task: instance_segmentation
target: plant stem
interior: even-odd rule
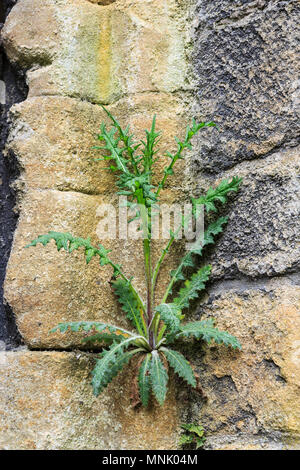
[[[157,263],[153,272],[152,283],[152,296],[154,299],[154,292],[156,284],[157,278],[161,265],[171,246],[174,241],[175,237],[175,235],[172,235],[165,249],[162,250],[162,253]]]
[[[157,198],[162,188],[163,190],[165,183],[168,176],[172,171],[172,169],[173,167],[180,155],[180,153],[176,153],[178,154],[173,155],[172,160],[169,166],[166,169],[163,178],[158,187],[155,195],[156,195]]]
[[[145,270],[146,277],[147,293],[147,323],[149,339],[149,343],[152,348],[156,347],[155,344],[154,334],[151,328],[152,318],[153,314],[152,297],[152,280],[151,257],[151,243],[149,239],[144,239],[144,248]]]

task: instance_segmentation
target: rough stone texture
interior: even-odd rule
[[[30,96],[45,95],[64,95],[82,98],[92,102],[111,102],[126,94],[150,91],[170,92],[183,87],[186,69],[184,43],[180,29],[182,19],[175,0],[149,2],[144,0],[137,3],[130,0],[123,0],[106,8],[81,0],[65,0],[61,2],[54,0],[20,0],[17,7],[11,12],[3,32],[3,36],[10,59],[32,68],[28,73]],[[19,30],[20,21],[25,25],[24,30]],[[179,18],[177,22],[172,18],[175,14]],[[40,20],[35,21],[37,14]]]
[[[299,148],[292,148],[273,154],[261,161],[245,162],[241,164],[236,168],[223,174],[222,178],[237,175],[243,177],[243,185],[240,192],[228,208],[229,221],[227,227],[216,248],[212,250],[210,260],[213,266],[213,277],[233,278],[241,274],[254,278],[266,275],[271,276],[286,273],[299,271],[300,249],[299,233],[300,229],[300,185]]]
[[[107,162],[96,162],[92,159],[102,156],[96,151],[91,148],[97,144],[96,137],[100,130],[100,124],[104,122],[109,123],[104,111],[97,105],[71,98],[63,97],[33,97],[11,108],[11,132],[6,146],[16,155],[19,164],[23,171],[21,177],[24,191],[30,188],[51,189],[57,189],[63,191],[74,191],[86,194],[115,194],[115,177],[109,172],[100,169],[107,167]],[[174,136],[178,135],[181,139],[184,132],[184,126],[187,122],[186,112],[178,97],[170,95],[165,95],[147,93],[129,98],[122,99],[108,108],[117,117],[125,128],[128,123],[137,138],[144,138],[144,129],[150,127],[154,113],[159,112],[157,120],[157,128],[164,130],[160,147],[161,159],[156,165],[156,179],[161,179],[163,163],[167,162],[168,158],[163,155],[167,150],[174,151],[176,147]],[[177,171],[173,180],[178,189],[183,186],[181,171]],[[179,162],[179,168],[183,168],[183,162]]]
[[[214,138],[202,141],[199,151],[198,168],[215,173],[228,168],[242,161],[265,156],[281,147],[290,147],[295,145],[299,139],[299,83],[297,79],[299,69],[297,32],[299,25],[300,6],[298,1],[240,0],[219,0],[207,1],[199,0],[197,4],[194,22],[195,33],[195,70],[198,82],[199,113],[220,123],[221,132],[213,134]]]
[[[195,195],[225,177],[244,176],[243,189],[228,206],[229,224],[214,253],[208,252],[207,258],[214,266],[209,296],[194,317],[214,316],[219,327],[227,329],[241,340],[244,349],[240,354],[221,347],[185,344],[183,348],[198,370],[206,399],[190,391],[179,380],[177,402],[172,393],[159,423],[157,408],[137,414],[129,409],[126,375],[121,375],[99,399],[92,398],[89,377],[93,354],[49,351],[31,352],[24,350],[1,354],[2,365],[1,384],[3,448],[76,448],[145,449],[176,448],[176,437],[180,420],[201,421],[208,434],[207,449],[272,449],[299,448],[299,283],[295,274],[299,266],[298,222],[299,178],[296,115],[297,95],[296,20],[299,7],[296,1],[234,1],[154,0],[105,2],[81,0],[19,0],[6,21],[3,38],[10,61],[26,69],[29,92],[28,99],[12,108],[7,152],[14,154],[22,172],[14,186],[18,193],[18,207],[21,214],[8,267],[5,289],[7,300],[15,315],[24,340],[30,348],[72,348],[80,346],[77,335],[48,335],[48,329],[63,320],[99,319],[127,325],[106,285],[110,275],[109,269],[99,270],[95,260],[86,268],[81,252],[68,256],[51,246],[25,249],[26,242],[50,229],[68,231],[81,236],[89,236],[97,243],[97,209],[100,202],[115,202],[113,178],[107,173],[98,173],[91,147],[104,115],[97,103],[107,103],[123,124],[128,123],[140,135],[156,111],[159,127],[166,130],[161,145],[163,153],[170,146],[174,134],[180,135],[191,114],[203,119],[218,121],[222,130],[211,129],[199,136],[195,153],[179,166],[172,188],[167,188],[165,201],[183,200],[187,193]],[[117,241],[112,254],[136,280],[137,286],[143,290],[143,269],[138,263],[142,252],[137,243],[122,243]],[[160,290],[166,285],[168,270],[180,256],[179,248],[162,271]],[[189,21],[193,21],[193,42],[189,32]],[[269,281],[267,277],[282,276]]]
[[[13,449],[32,450],[107,449],[129,450],[134,449],[176,449],[178,428],[176,404],[173,390],[169,391],[163,414],[155,404],[147,412],[142,409],[136,411],[131,408],[128,392],[132,381],[132,369],[128,369],[119,375],[97,399],[93,396],[90,381],[90,374],[94,361],[92,357],[81,352],[76,353],[58,352],[33,352],[22,350],[15,352],[0,352],[0,359],[0,449],[12,450]]]
[[[200,420],[210,435],[206,447],[214,449],[268,449],[299,448],[300,425],[299,406],[299,282],[295,276],[299,269],[299,123],[299,85],[296,78],[299,70],[297,34],[299,1],[231,1],[222,0],[206,2],[200,0],[195,4],[194,29],[194,61],[197,96],[194,112],[199,118],[213,119],[220,124],[220,132],[212,131],[199,137],[197,149],[189,167],[187,184],[197,194],[224,178],[238,175],[244,178],[242,189],[238,195],[232,196],[228,207],[229,223],[216,248],[207,253],[207,259],[213,266],[211,293],[198,314],[215,317],[218,325],[235,334],[242,341],[243,353],[237,353],[214,347],[205,348],[193,346],[191,352],[198,369],[207,400],[199,400],[199,396],[187,395],[195,403],[182,412],[186,420]],[[272,282],[267,277],[282,276]]]
[[[194,418],[198,417],[210,437],[206,448],[234,448],[251,445],[255,448],[283,448],[300,444],[300,405],[299,401],[300,375],[300,339],[299,332],[300,284],[292,280],[282,281],[279,277],[262,284],[260,288],[239,286],[228,290],[223,284],[213,290],[196,315],[202,319],[213,317],[220,328],[228,330],[238,337],[244,349],[239,353],[222,347],[211,346],[201,348],[193,346],[191,350],[192,361],[196,367],[206,399],[199,400],[199,397],[188,397],[195,402],[184,410],[184,414],[192,413]],[[247,433],[250,438],[245,440]]]

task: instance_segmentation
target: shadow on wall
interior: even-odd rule
[[[16,201],[16,195],[14,190],[11,186],[12,182],[18,177],[19,173],[18,164],[13,154],[5,155],[4,150],[5,144],[8,134],[9,123],[8,122],[8,111],[13,104],[25,100],[28,93],[24,73],[13,66],[9,62],[0,43],[0,349],[11,349],[20,345],[22,341],[17,329],[13,313],[8,305],[4,305],[3,292],[3,284],[5,276],[6,265],[9,257],[14,233],[18,219],[18,215],[15,209]],[[0,30],[6,18],[12,7],[17,3],[17,0],[4,0],[0,6]]]

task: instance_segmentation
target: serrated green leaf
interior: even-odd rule
[[[86,239],[79,237],[75,237],[69,233],[63,233],[51,231],[47,233],[49,234],[42,235],[37,238],[25,247],[27,248],[32,246],[36,246],[40,242],[44,247],[53,240],[56,244],[58,251],[59,251],[63,248],[70,253],[82,247],[85,249],[86,260],[88,264],[94,256],[99,256],[102,265],[108,264],[112,264],[108,257],[108,255],[111,250],[106,250],[103,246],[99,244],[98,248],[91,245],[90,238]]]
[[[156,350],[151,352],[152,358],[150,368],[150,376],[152,389],[155,396],[159,404],[163,405],[166,396],[167,390],[168,375],[163,363],[160,358],[158,351]]]
[[[128,348],[135,340],[139,338],[138,336],[125,339],[121,342],[116,343],[115,341],[108,350],[104,350],[101,354],[100,359],[97,359],[95,367],[92,372],[92,383],[94,395],[98,396],[117,374],[122,368],[125,363],[127,363],[131,355],[124,352],[124,349]]]
[[[182,434],[179,439],[179,445],[182,446],[184,445],[193,443],[194,439],[194,435]]]
[[[179,376],[185,380],[188,384],[195,388],[197,384],[196,383],[196,379],[194,375],[193,371],[189,363],[182,354],[177,351],[172,350],[168,348],[162,347],[161,350],[165,355],[168,361],[171,366]]]
[[[228,217],[224,217],[222,216],[213,222],[209,224],[208,228],[205,230],[203,240],[198,247],[196,244],[190,251],[192,254],[199,255],[201,256],[204,248],[207,245],[215,243],[214,237],[223,231],[223,227],[228,221]]]
[[[187,433],[185,433],[181,436],[180,441],[181,445],[192,444],[193,442],[196,446],[196,449],[202,448],[206,440],[204,436],[204,428],[200,425],[193,423],[187,423],[181,425],[181,428],[187,431]]]
[[[144,407],[147,407],[149,400],[151,387],[150,378],[150,374],[151,354],[147,354],[139,370],[138,381],[140,395],[141,401]]]
[[[77,322],[71,322],[59,323],[57,326],[50,330],[50,333],[53,333],[59,330],[62,333],[66,332],[69,327],[72,332],[79,332],[80,330],[87,331],[85,332],[94,330],[101,334],[105,334],[108,332],[112,334],[117,334],[117,333],[121,336],[125,337],[129,336],[132,337],[136,335],[129,331],[114,325],[107,324],[102,322],[88,321],[79,321]]]
[[[193,423],[185,423],[180,426],[183,428],[183,429],[195,434],[200,437],[202,437],[204,434],[204,429],[201,425]]]
[[[85,344],[89,343],[90,344],[96,344],[100,345],[103,343],[111,344],[114,341],[121,342],[124,338],[124,336],[111,333],[101,332],[101,334],[99,334],[91,335],[82,339],[81,342]]]
[[[196,443],[196,449],[198,449],[202,447],[203,447],[204,444],[206,440],[206,439],[204,436],[200,438],[199,437],[195,437]]]
[[[217,210],[215,203],[217,200],[223,204],[227,201],[227,194],[232,191],[233,192],[237,192],[239,188],[242,181],[242,178],[237,177],[233,177],[231,181],[227,179],[222,180],[220,184],[214,189],[210,187],[204,196],[196,199],[192,198],[193,210],[195,215],[197,205],[204,205],[207,211],[208,212],[212,211],[216,212]]]
[[[146,331],[145,323],[143,320],[142,314],[139,303],[136,298],[133,294],[129,283],[123,279],[120,278],[112,283],[115,293],[122,307],[122,309],[126,314],[127,318],[129,319],[140,334],[145,335]]]
[[[179,330],[180,326],[180,324],[181,310],[177,304],[173,303],[163,303],[156,307],[155,310],[160,316],[161,319],[166,325],[171,334],[175,333]]]
[[[201,290],[205,289],[205,283],[209,278],[211,270],[211,266],[208,265],[201,268],[196,273],[192,275],[191,279],[186,281],[184,288],[180,289],[178,297],[175,298],[173,302],[178,305],[181,309],[189,307],[190,301],[198,297]]]
[[[235,349],[241,349],[241,345],[239,341],[233,336],[226,331],[222,331],[214,327],[214,321],[211,319],[207,320],[199,321],[195,322],[191,322],[181,326],[181,332],[176,336],[193,336],[197,339],[202,339],[209,343],[213,340],[218,344],[224,343],[227,346],[231,346]]]

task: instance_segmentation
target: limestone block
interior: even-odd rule
[[[21,0],[10,13],[3,31],[3,37],[10,59],[26,65],[36,65],[28,71],[29,96],[46,95],[63,95],[82,98],[91,102],[112,102],[127,94],[149,91],[172,92],[183,87],[186,75],[185,52],[185,37],[173,17],[181,18],[180,9],[174,0],[149,2],[144,0],[135,4],[128,0],[121,1],[105,7],[82,0],[77,0],[57,2],[53,0],[35,0],[32,5],[31,0]],[[35,21],[37,13],[47,22],[47,28]],[[39,36],[42,31],[41,40],[30,40]],[[52,40],[52,35],[57,35],[56,41]],[[18,28],[21,21],[25,28]],[[49,39],[46,31],[52,31]]]
[[[94,319],[127,326],[109,286],[110,270],[101,270],[94,259],[87,268],[82,254],[67,255],[56,251],[54,246],[25,249],[26,244],[39,235],[51,230],[69,232],[76,236],[91,237],[95,245],[100,242],[106,247],[113,249],[112,259],[116,262],[121,262],[128,276],[133,276],[143,296],[145,292],[142,246],[141,241],[125,240],[101,240],[97,234],[97,228],[102,216],[97,212],[101,204],[113,203],[117,218],[119,209],[114,176],[106,170],[101,170],[107,162],[93,162],[93,157],[101,156],[90,148],[96,143],[94,138],[102,121],[108,122],[101,107],[74,99],[51,97],[36,97],[14,106],[12,113],[12,126],[7,147],[17,158],[22,169],[21,178],[15,183],[19,191],[19,209],[21,214],[8,267],[5,288],[6,300],[14,310],[19,328],[27,344],[36,348],[47,347],[62,348],[80,344],[80,336],[49,335],[48,331],[59,322]],[[176,145],[174,135],[183,136],[184,111],[177,98],[144,94],[130,99],[124,99],[109,108],[118,118],[124,127],[128,124],[138,137],[143,137],[144,129],[150,127],[153,114],[160,111],[157,121],[157,128],[165,130],[160,145],[160,158],[156,165],[156,182],[162,177],[162,163],[168,159],[164,155],[167,150],[175,150]],[[168,282],[170,270],[177,265],[181,252],[180,243],[163,266],[158,286],[157,301],[161,298]],[[182,202],[183,180],[180,167],[173,179],[175,190],[166,189],[162,202]],[[160,250],[168,241],[160,240],[154,243],[153,258],[154,264],[160,255]]]
[[[213,119],[220,124],[220,133],[213,133],[213,140],[201,140],[199,150],[198,168],[215,173],[231,167],[238,162],[264,156],[275,151],[281,146],[292,146],[296,144],[299,134],[299,84],[296,79],[299,73],[297,34],[300,6],[297,0],[286,2],[271,2],[264,0],[249,2],[220,0],[213,2],[198,0],[194,19],[194,56],[195,74],[198,80],[199,115]]]
[[[51,63],[54,59],[61,46],[59,30],[55,16],[55,3],[51,0],[43,0],[43,2],[36,0],[21,0],[12,10],[9,16],[9,20],[5,24],[5,26],[1,32],[2,39],[4,40],[6,52],[13,62],[18,62],[23,68],[29,68],[32,66],[45,66]]]
[[[94,365],[94,356],[82,353],[52,352],[36,352],[22,350],[14,352],[0,352],[0,446],[2,450],[22,449],[27,450],[77,450],[86,449],[95,450],[176,449],[179,426],[173,388],[168,393],[167,399],[162,414],[160,408],[154,404],[148,409],[132,409],[130,403],[130,393],[133,375],[133,368],[129,367],[116,377],[104,392],[97,398],[93,396],[90,383],[91,377],[90,373]]]
[[[87,194],[113,194],[116,188],[114,174],[102,168],[107,167],[107,162],[95,162],[94,158],[99,158],[102,154],[92,148],[96,145],[103,145],[95,139],[100,130],[100,126],[104,121],[111,129],[111,123],[100,106],[75,99],[64,97],[34,97],[14,106],[11,111],[11,127],[7,147],[17,158],[22,169],[22,181],[27,189],[57,189],[65,191],[75,191]],[[144,130],[151,127],[152,116],[157,113],[157,129],[163,130],[159,150],[159,159],[155,166],[155,174],[154,181],[159,182],[163,175],[163,167],[170,160],[165,155],[166,151],[176,151],[175,135],[182,139],[185,133],[185,127],[188,123],[187,113],[180,101],[177,97],[149,93],[120,100],[117,104],[110,105],[108,109],[117,117],[124,129],[128,124],[138,140],[146,138]],[[175,190],[183,189],[183,182],[182,173],[186,163],[180,160],[176,166],[175,176],[167,180],[167,187],[170,180]]]
[[[243,350],[239,352],[215,345],[206,346],[201,355],[194,344],[191,353],[191,361],[195,364],[206,399],[201,400],[194,396],[194,404],[190,405],[196,419],[200,421],[211,437],[211,446],[221,448],[230,444],[233,435],[234,441],[231,448],[236,448],[235,440],[240,441],[242,436],[248,435],[246,446],[254,439],[258,448],[268,440],[278,447],[287,445],[299,445],[300,427],[299,379],[300,375],[300,320],[299,316],[300,300],[300,287],[292,279],[283,281],[279,278],[275,278],[257,287],[240,283],[228,290],[225,282],[215,289],[197,312],[201,319],[213,317],[216,321],[217,326],[230,332],[240,340]]]

